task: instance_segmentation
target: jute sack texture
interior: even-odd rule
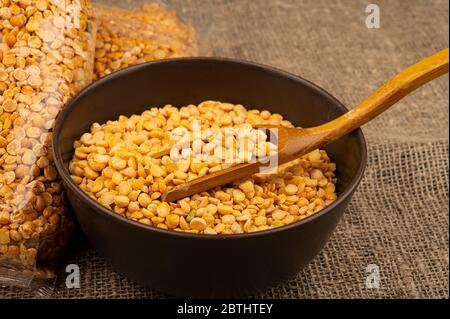
[[[281,298],[448,298],[449,251],[448,240],[449,146],[448,142],[449,124],[448,75],[431,83],[403,100],[382,116],[365,126],[363,130],[368,142],[369,160],[365,176],[336,231],[327,245],[315,260],[295,278],[253,297]],[[448,2],[444,0],[428,1],[379,1],[381,24],[379,29],[367,29],[365,22],[367,1],[287,0],[178,0],[169,2],[197,26],[201,27],[214,55],[239,58],[272,65],[299,75],[319,85],[335,96],[350,108],[356,105],[392,75],[411,64],[448,46]],[[168,297],[139,286],[113,271],[105,261],[95,253],[80,234],[74,241],[60,267],[60,276],[50,297],[61,298],[161,298]],[[65,264],[78,263],[81,273],[81,289],[67,289],[65,285]],[[23,298],[36,296],[33,292],[15,288],[0,288],[0,298]],[[365,282],[373,269],[378,266],[380,279],[378,288],[368,287]],[[144,1],[102,1],[123,6],[138,5]]]

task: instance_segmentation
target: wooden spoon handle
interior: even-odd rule
[[[446,73],[449,71],[449,49],[447,48],[413,65],[401,72],[384,84],[370,96],[355,108],[338,118],[322,125],[316,127],[305,129],[311,134],[319,136],[327,142],[331,142],[345,135],[376,117],[398,101],[410,93],[424,84]]]

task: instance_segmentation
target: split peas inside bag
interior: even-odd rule
[[[69,235],[73,224],[63,204],[62,189],[53,161],[50,147],[52,129],[57,115],[70,98],[92,81],[95,40],[91,3],[85,0],[0,0],[0,130],[0,276],[4,282],[27,286],[36,274],[35,269],[38,264],[49,265],[55,262]]]
[[[191,27],[179,21],[174,12],[164,9],[158,4],[148,4],[139,9],[131,10],[113,9],[100,6],[93,8],[90,0],[0,0],[0,284],[9,284],[29,287],[38,279],[54,278],[53,266],[69,238],[74,224],[64,202],[62,185],[53,163],[51,148],[52,131],[56,117],[69,99],[95,79],[131,65],[164,58],[196,55],[198,51],[196,34]]]
[[[98,78],[129,66],[160,59],[194,56],[199,54],[199,48],[196,31],[191,27],[179,20],[175,11],[164,9],[159,3],[153,2],[144,5],[138,9],[128,10],[103,6],[94,6],[98,25],[95,59],[95,76]]]

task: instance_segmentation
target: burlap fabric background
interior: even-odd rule
[[[449,297],[448,203],[449,185],[448,146],[449,80],[446,76],[433,82],[401,102],[381,117],[364,127],[369,153],[369,161],[365,176],[346,213],[327,246],[313,262],[294,279],[255,296],[270,298],[400,298],[421,297],[426,298]],[[350,107],[354,106],[394,73],[416,61],[448,46],[448,4],[447,0],[431,1],[376,0],[381,9],[381,29],[367,29],[365,25],[365,7],[371,1],[281,0],[179,0],[170,2],[183,10],[184,15],[206,31],[214,55],[242,58],[276,66],[300,75],[320,85]],[[82,236],[77,236],[66,253],[52,297],[61,298],[148,298],[165,297],[154,291],[140,287],[115,272],[91,249]],[[79,264],[81,271],[81,288],[69,290],[64,285],[64,266],[70,263]],[[366,289],[366,268],[370,263],[379,265],[381,279],[379,289]],[[0,288],[0,298],[34,297],[34,293],[16,288]],[[122,5],[141,1],[108,1]]]

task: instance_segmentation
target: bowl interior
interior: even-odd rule
[[[309,82],[287,73],[265,66],[224,59],[190,58],[148,63],[117,72],[94,83],[73,99],[59,117],[54,136],[55,152],[60,152],[65,170],[63,176],[67,180],[69,176],[67,168],[73,153],[73,142],[86,132],[93,122],[103,123],[109,120],[117,119],[119,115],[138,114],[151,107],[161,107],[169,103],[178,107],[190,104],[197,104],[206,100],[216,100],[238,104],[242,104],[249,109],[254,108],[279,113],[296,125],[305,127],[317,125],[330,120],[346,112],[345,107],[329,94]],[[329,145],[326,149],[332,159],[337,165],[337,174],[338,180],[337,191],[340,195],[356,180],[362,171],[366,154],[364,138],[359,130]]]

